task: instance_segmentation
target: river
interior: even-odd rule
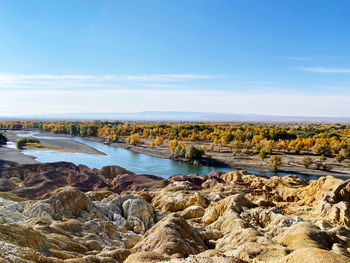
[[[42,136],[39,132],[33,131],[29,131],[31,132],[18,134],[21,137],[27,137],[31,136],[44,139],[54,139],[73,140],[87,145],[94,148],[99,151],[104,153],[107,155],[100,155],[80,153],[65,153],[52,150],[45,150],[27,149],[23,150],[24,153],[35,157],[38,162],[55,162],[62,161],[71,162],[77,165],[79,164],[83,164],[91,168],[101,168],[108,165],[117,165],[125,168],[133,172],[141,174],[151,174],[161,176],[165,178],[175,174],[185,174],[185,175],[194,173],[202,175],[205,175],[215,170],[227,171],[237,171],[232,168],[197,165],[161,158],[154,157],[143,154],[133,152],[122,148],[110,146],[99,142],[92,141],[79,137],[57,136]],[[301,174],[297,173],[276,172],[268,171],[261,171],[247,170],[249,172],[261,175],[274,176],[285,176],[288,174],[294,174],[305,180],[319,179],[319,176]],[[15,148],[15,143],[10,142],[7,147]]]

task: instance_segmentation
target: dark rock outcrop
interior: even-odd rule
[[[154,190],[158,190],[167,185],[167,181],[163,178],[156,176],[152,175],[140,174],[136,175],[136,174],[129,175],[131,174],[126,174],[122,175],[117,175],[112,182],[112,190],[117,193],[120,193],[128,191],[139,191],[146,190],[150,191]]]
[[[86,166],[82,165],[77,166],[71,163],[65,162],[59,162],[55,163],[38,164],[24,165],[13,165],[3,168],[2,177],[0,180],[0,191],[6,192],[11,191],[21,197],[36,199],[46,198],[50,196],[50,193],[58,189],[69,186],[85,192],[89,191],[108,190],[119,193],[129,191],[137,191],[153,189],[159,189],[167,184],[164,178],[151,175],[137,175],[119,166],[110,166],[104,167],[100,170],[96,169],[91,169]],[[12,177],[21,182],[20,187],[9,180]]]

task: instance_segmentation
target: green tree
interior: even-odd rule
[[[23,149],[27,144],[28,143],[40,143],[40,140],[36,138],[32,137],[26,137],[24,138],[19,138],[21,139],[17,140],[16,145],[18,149]]]
[[[202,157],[205,153],[203,149],[199,147],[196,147],[192,145],[188,145],[186,148],[185,157],[191,159]]]
[[[6,145],[7,143],[7,138],[5,134],[1,133],[0,134],[0,145]]]

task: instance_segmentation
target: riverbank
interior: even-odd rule
[[[66,153],[81,153],[99,155],[104,155],[106,154],[100,151],[99,151],[92,147],[76,141],[70,140],[52,138],[54,139],[44,139],[40,138],[40,144],[43,148],[29,147],[27,149],[44,150],[42,151],[48,150],[52,150],[61,152]],[[26,132],[20,132],[18,131],[14,132],[10,131],[12,132],[7,132],[7,135],[9,142],[12,142],[16,143],[16,141],[21,137],[17,135]],[[40,133],[40,136],[54,137],[50,134]]]
[[[227,167],[238,170],[242,170],[266,172],[271,172],[271,169],[268,165],[268,160],[262,161],[255,155],[246,155],[242,156],[238,155],[234,156],[231,152],[224,148],[219,152],[210,150],[206,150],[207,158],[202,158],[199,162],[204,165],[215,166],[220,170],[220,168]],[[350,166],[348,162],[343,162],[340,166],[333,158],[329,158],[326,163],[334,168],[330,171],[312,169],[307,169],[300,164],[303,155],[295,155],[281,152],[280,154],[283,160],[283,164],[279,171],[284,173],[297,174],[301,174],[313,176],[324,176],[331,175],[344,178],[350,178]],[[128,150],[132,152],[159,158],[177,160],[175,161],[189,162],[184,158],[173,157],[166,140],[162,145],[154,147],[148,146],[153,140],[143,140],[144,142],[138,145],[131,145],[125,141],[125,138],[121,138],[117,143],[107,143],[107,141],[101,138],[93,137],[84,137],[84,139],[94,142],[103,143],[107,145]],[[40,139],[44,142],[48,141],[51,145],[60,146],[68,144],[67,148],[73,145],[77,147],[85,146],[96,151],[94,148],[79,142],[63,139],[66,138],[74,138],[74,136],[62,134],[40,133],[39,136],[52,137],[52,139]],[[78,152],[82,152],[81,147]],[[62,140],[58,138],[62,136]],[[209,148],[206,144],[207,149]]]
[[[28,155],[24,154],[24,153],[17,149],[10,148],[3,146],[1,147],[0,148],[0,162],[2,161],[11,162],[15,162],[22,165],[27,164],[35,164],[39,163],[39,162],[35,160],[35,157]]]
[[[279,171],[290,173],[298,173],[308,175],[324,176],[331,175],[341,177],[350,177],[350,165],[349,161],[345,161],[341,164],[337,163],[334,158],[330,158],[325,162],[334,168],[330,171],[306,168],[300,164],[303,155],[294,155],[281,152],[280,154],[283,160],[283,165],[279,169]],[[233,154],[224,148],[222,152],[218,152],[206,150],[206,154],[210,157],[209,161],[214,160],[209,164],[211,165],[220,167],[228,167],[239,170],[243,170],[254,171],[252,170],[269,172],[271,169],[268,164],[268,160],[263,161],[258,158],[258,156],[233,156]],[[100,138],[90,137],[84,137],[85,139],[105,143],[111,146],[118,147],[129,150],[133,152],[153,156],[153,157],[184,161],[189,161],[184,158],[173,157],[167,142],[162,145],[151,148],[149,145],[152,140],[144,140],[144,144],[132,145],[126,142],[124,137],[117,142],[113,143],[106,143],[106,141]],[[209,145],[206,147],[208,149]]]

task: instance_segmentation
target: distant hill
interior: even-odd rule
[[[212,122],[298,122],[327,123],[350,123],[350,117],[330,117],[290,116],[267,115],[251,114],[237,114],[223,113],[201,112],[190,112],[168,111],[143,111],[145,112],[129,113],[75,113],[53,114],[45,114],[25,116],[8,117],[4,116],[0,116],[1,119],[12,119],[16,118],[21,119],[46,119],[69,120],[100,120],[143,121],[189,121]]]

